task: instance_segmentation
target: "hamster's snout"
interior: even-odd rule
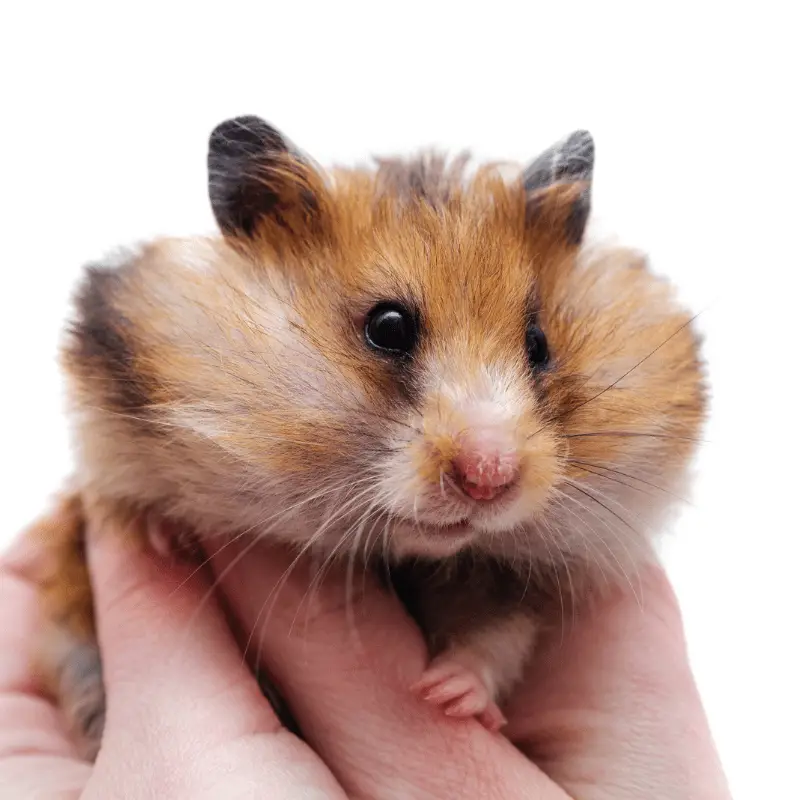
[[[396,537],[396,546],[418,554],[442,553],[442,548],[464,547],[466,542],[518,530],[542,511],[559,473],[558,442],[514,382],[514,373],[498,378],[499,368],[490,373],[481,372],[470,382],[463,376],[447,376],[431,394],[420,418],[399,428],[381,487],[391,499],[391,514],[406,525]]]
[[[504,437],[502,431],[486,429],[461,438],[458,444],[458,448],[452,459],[452,474],[459,488],[467,495],[476,501],[491,501],[502,495],[517,482],[520,472],[520,461],[516,447]]]

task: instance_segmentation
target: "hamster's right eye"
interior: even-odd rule
[[[373,349],[395,355],[407,355],[412,352],[417,342],[418,330],[417,322],[414,314],[400,304],[392,303],[381,303],[373,308],[368,315],[365,326],[365,338],[368,345]]]

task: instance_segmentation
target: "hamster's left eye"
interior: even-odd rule
[[[547,340],[545,334],[538,326],[533,323],[529,323],[526,332],[526,345],[528,360],[531,367],[535,369],[545,366],[549,360],[549,352]]]
[[[407,355],[412,352],[416,344],[418,335],[417,323],[414,315],[402,305],[394,303],[383,303],[374,307],[370,312],[366,321],[364,334],[368,345],[376,350],[385,352],[392,355]]]

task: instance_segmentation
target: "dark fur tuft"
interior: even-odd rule
[[[95,381],[102,381],[105,386],[105,398],[109,405],[128,412],[140,413],[151,404],[151,389],[144,376],[136,367],[136,351],[130,323],[114,304],[123,284],[125,264],[119,267],[103,264],[90,264],[86,269],[84,280],[76,296],[76,316],[71,328],[70,357],[82,373]]]
[[[466,169],[470,159],[469,153],[463,153],[451,160],[439,153],[430,152],[421,154],[413,159],[391,158],[378,159],[377,185],[379,195],[391,195],[403,201],[419,200],[434,207],[446,205],[455,191],[464,185]]]

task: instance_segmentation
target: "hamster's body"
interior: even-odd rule
[[[493,702],[512,686],[530,652],[540,620],[552,614],[552,597],[568,591],[579,598],[602,582],[628,580],[650,553],[651,534],[680,488],[705,409],[702,372],[689,315],[674,302],[669,286],[650,275],[640,255],[621,249],[593,249],[584,243],[593,157],[591,138],[581,132],[550,149],[514,180],[487,166],[468,177],[460,164],[427,157],[408,162],[382,162],[377,170],[339,170],[325,177],[270,127],[253,117],[224,123],[212,134],[209,159],[211,200],[223,237],[158,241],[88,269],[64,352],[77,454],[76,488],[56,515],[44,524],[53,557],[43,591],[54,626],[42,664],[76,724],[96,742],[103,719],[68,678],[75,654],[92,647],[91,600],[80,548],[85,524],[109,516],[137,520],[156,514],[202,537],[223,533],[273,537],[327,556],[388,561],[409,606],[427,634],[436,658],[418,688],[455,715],[476,715],[493,728],[503,719]],[[102,702],[99,670],[90,696]]]

